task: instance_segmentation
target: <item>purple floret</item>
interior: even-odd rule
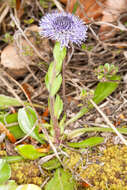
[[[67,47],[68,47],[70,42],[70,44],[74,43],[78,45],[82,45],[80,44],[85,41],[87,36],[87,30],[88,28],[80,18],[70,13],[62,12],[56,12],[52,13],[49,13],[44,16],[40,21],[40,30],[41,28],[40,35],[46,37],[47,37],[53,40],[60,42],[62,47],[66,46]]]

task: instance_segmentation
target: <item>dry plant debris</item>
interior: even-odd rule
[[[72,0],[70,1],[66,0],[62,0],[60,1],[66,4],[66,10],[70,11],[71,12],[75,12],[75,14],[79,16],[86,22],[93,23],[93,21],[99,20],[101,23],[99,32],[100,38],[101,40],[105,40],[110,38],[114,36],[116,33],[117,29],[112,26],[114,25],[109,25],[116,22],[118,22],[120,26],[120,22],[121,23],[123,19],[119,18],[121,14],[122,13],[126,12],[126,7],[127,1],[125,0],[120,0],[122,1],[116,0],[76,0]],[[124,16],[124,19],[126,19],[126,16]]]

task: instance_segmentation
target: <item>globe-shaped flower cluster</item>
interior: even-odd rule
[[[56,12],[52,13],[49,13],[44,16],[40,21],[40,35],[46,37],[47,37],[53,40],[60,42],[61,46],[64,47],[64,46],[68,47],[70,43],[71,44],[74,43],[78,45],[82,45],[80,44],[85,41],[87,36],[87,30],[88,28],[80,18],[70,13],[62,12]]]

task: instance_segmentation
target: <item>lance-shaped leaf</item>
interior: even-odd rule
[[[91,137],[87,139],[80,142],[74,142],[76,143],[72,142],[66,143],[71,147],[79,148],[92,147],[104,142],[104,138],[102,137]]]
[[[61,46],[59,42],[56,42],[55,46],[53,50],[54,62],[55,60],[56,66],[56,75],[57,75],[61,72],[62,64],[65,58],[66,54],[66,48],[65,47],[61,48]]]
[[[57,119],[59,119],[60,116],[63,110],[63,104],[62,100],[59,95],[57,95],[55,101],[54,109],[54,113]]]
[[[22,106],[23,104],[28,105],[30,104],[28,102],[20,101],[15,98],[7,96],[0,94],[0,108],[3,109],[13,106],[16,106],[14,107],[18,106]],[[43,108],[43,106],[37,104],[33,104],[33,106]]]
[[[62,77],[60,73],[55,79],[52,84],[52,86],[50,90],[51,97],[52,96],[54,96],[58,91],[60,87],[62,82]]]

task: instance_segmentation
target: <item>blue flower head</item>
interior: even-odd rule
[[[64,47],[64,46],[68,47],[70,42],[70,44],[74,43],[78,45],[82,45],[80,44],[85,41],[87,36],[87,30],[88,28],[80,18],[70,13],[62,12],[56,12],[52,13],[49,13],[44,16],[40,21],[40,35],[46,37],[47,37],[53,40],[60,42],[61,46]]]

